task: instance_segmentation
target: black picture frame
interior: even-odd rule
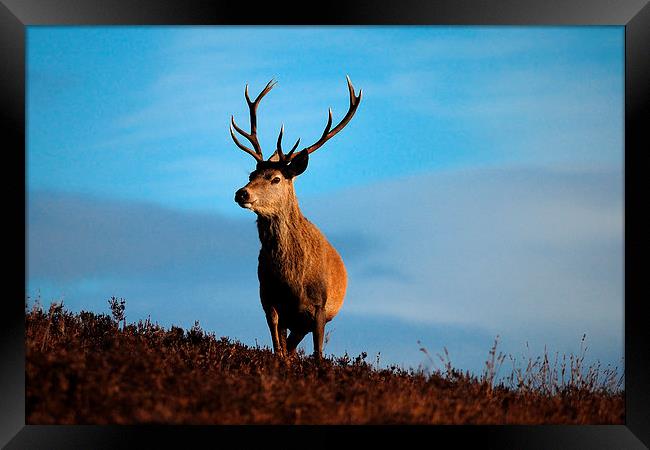
[[[644,236],[649,224],[642,214],[648,203],[645,194],[648,183],[645,172],[650,166],[648,130],[648,91],[650,76],[650,7],[647,0],[500,0],[484,1],[476,0],[349,2],[338,4],[327,2],[311,6],[283,7],[275,3],[253,5],[213,1],[151,0],[0,0],[0,47],[3,65],[0,75],[4,135],[10,137],[3,156],[11,155],[4,178],[10,184],[5,192],[13,212],[5,216],[17,238],[9,238],[11,257],[4,260],[18,272],[11,277],[11,289],[4,301],[2,334],[1,407],[0,443],[8,448],[130,448],[139,445],[149,449],[177,445],[190,449],[200,440],[211,446],[226,446],[229,438],[240,439],[238,447],[249,447],[244,443],[254,436],[279,442],[313,446],[310,442],[331,445],[372,438],[387,444],[415,443],[421,437],[426,444],[437,445],[442,437],[452,439],[456,446],[471,442],[489,448],[545,448],[634,449],[650,447],[649,345],[642,305],[648,297],[644,287],[644,263],[650,241]],[[625,365],[626,425],[560,426],[477,426],[385,427],[254,427],[253,434],[250,427],[130,426],[43,426],[25,425],[25,373],[24,368],[25,222],[25,76],[26,26],[37,25],[119,25],[197,24],[357,25],[362,24],[393,25],[625,25],[625,297]]]

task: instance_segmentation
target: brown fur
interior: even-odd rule
[[[333,319],[342,305],[347,283],[345,266],[339,255],[319,230],[302,215],[294,192],[293,179],[307,168],[309,156],[345,127],[353,117],[361,101],[362,92],[356,95],[350,79],[346,76],[350,100],[349,110],[340,122],[332,128],[332,113],[331,108],[325,130],[318,141],[295,154],[300,138],[286,155],[282,149],[283,126],[280,131],[275,152],[265,162],[257,134],[257,109],[262,98],[275,86],[276,82],[272,79],[253,101],[249,96],[247,84],[245,90],[245,96],[250,115],[250,133],[239,127],[231,116],[230,136],[239,148],[254,157],[257,162],[257,168],[250,176],[250,182],[235,194],[235,200],[240,206],[253,210],[258,216],[258,231],[262,246],[259,257],[258,276],[260,283],[260,296],[272,337],[274,351],[282,355],[291,354],[309,331],[313,333],[314,353],[317,358],[321,358],[325,323]],[[248,140],[253,148],[244,145],[236,138],[235,131]],[[287,339],[287,329],[292,332]]]
[[[258,269],[261,302],[266,314],[275,352],[283,356],[293,353],[297,346],[307,333],[312,332],[314,337],[314,353],[316,357],[321,357],[325,323],[333,319],[342,306],[347,284],[346,270],[341,257],[316,226],[306,219],[300,210],[293,185],[294,178],[281,170],[268,168],[257,170],[251,174],[250,181],[242,190],[246,190],[250,201],[239,203],[257,213],[257,225],[261,246]],[[290,337],[286,337],[287,330],[291,331]]]

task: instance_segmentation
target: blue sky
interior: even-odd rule
[[[457,365],[479,371],[495,335],[500,334],[505,351],[540,350],[577,351],[582,333],[587,333],[591,356],[618,365],[623,354],[623,27],[28,27],[27,70],[28,295],[63,299],[73,309],[107,311],[106,299],[112,295],[126,297],[128,320],[145,318],[188,326],[198,319],[205,328],[250,343],[271,344],[257,296],[256,264],[257,240],[253,215],[232,202],[234,191],[245,184],[254,160],[233,145],[227,128],[231,113],[246,128],[245,82],[255,95],[273,76],[280,82],[259,106],[259,136],[268,156],[283,123],[286,142],[311,143],[319,138],[331,105],[335,121],[347,111],[346,73],[365,94],[353,122],[311,157],[308,171],[295,182],[303,212],[322,229],[341,252],[351,277],[343,313],[328,326],[333,330],[327,351],[381,353],[383,362],[408,365],[428,364],[416,340],[435,352],[446,346]]]

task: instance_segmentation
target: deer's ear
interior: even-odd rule
[[[292,178],[301,174],[305,171],[308,165],[309,155],[308,151],[309,150],[305,149],[300,152],[292,159],[290,163],[285,169],[285,173],[288,178]]]

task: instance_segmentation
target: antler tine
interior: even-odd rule
[[[237,146],[241,149],[248,153],[252,156],[258,161],[263,161],[263,157],[262,156],[251,149],[243,145],[236,137],[233,131],[233,129],[231,125],[230,128],[229,126],[231,136]],[[232,121],[233,125],[234,123],[234,118]]]
[[[245,97],[249,108],[251,132],[249,133],[242,129],[235,123],[234,116],[231,117],[231,135],[237,146],[241,149],[252,155],[257,161],[263,161],[263,157],[262,150],[257,137],[257,122],[256,118],[257,108],[261,99],[278,83],[272,78],[267,84],[261,93],[257,96],[255,100],[251,101],[248,91],[248,83],[245,87]],[[253,150],[245,146],[238,141],[234,134],[232,127],[239,133],[250,141],[254,148]]]
[[[279,161],[283,161],[285,157],[282,150],[282,139],[284,130],[284,126],[282,123],[280,132],[277,140],[276,149],[273,154],[269,157],[268,161],[273,161],[277,154],[278,160]]]
[[[296,142],[288,154],[287,154],[285,159],[289,159],[288,160],[292,159],[294,153],[300,142],[300,138],[298,138]]]
[[[300,138],[296,141],[290,152],[285,155],[282,149],[282,140],[284,129],[284,125],[282,125],[278,138],[277,143],[276,150],[273,154],[268,160],[273,160],[276,154],[278,155],[278,161],[286,161],[290,160],[292,156],[299,144]]]
[[[326,141],[330,139],[346,126],[348,122],[352,119],[360,103],[362,95],[362,89],[359,90],[359,95],[355,97],[355,90],[348,75],[346,77],[350,98],[350,105],[348,111],[344,117],[334,128],[330,130],[332,123],[332,112],[331,108],[329,109],[328,120],[327,124],[320,139],[315,143],[310,146],[302,150],[308,150],[308,153],[312,153],[323,145]]]
[[[248,92],[248,84],[246,84],[245,91],[245,95],[247,102],[250,106],[254,105],[256,107],[259,102],[277,83],[276,79],[271,79],[267,84],[263,90],[256,98],[255,101],[251,101]]]

